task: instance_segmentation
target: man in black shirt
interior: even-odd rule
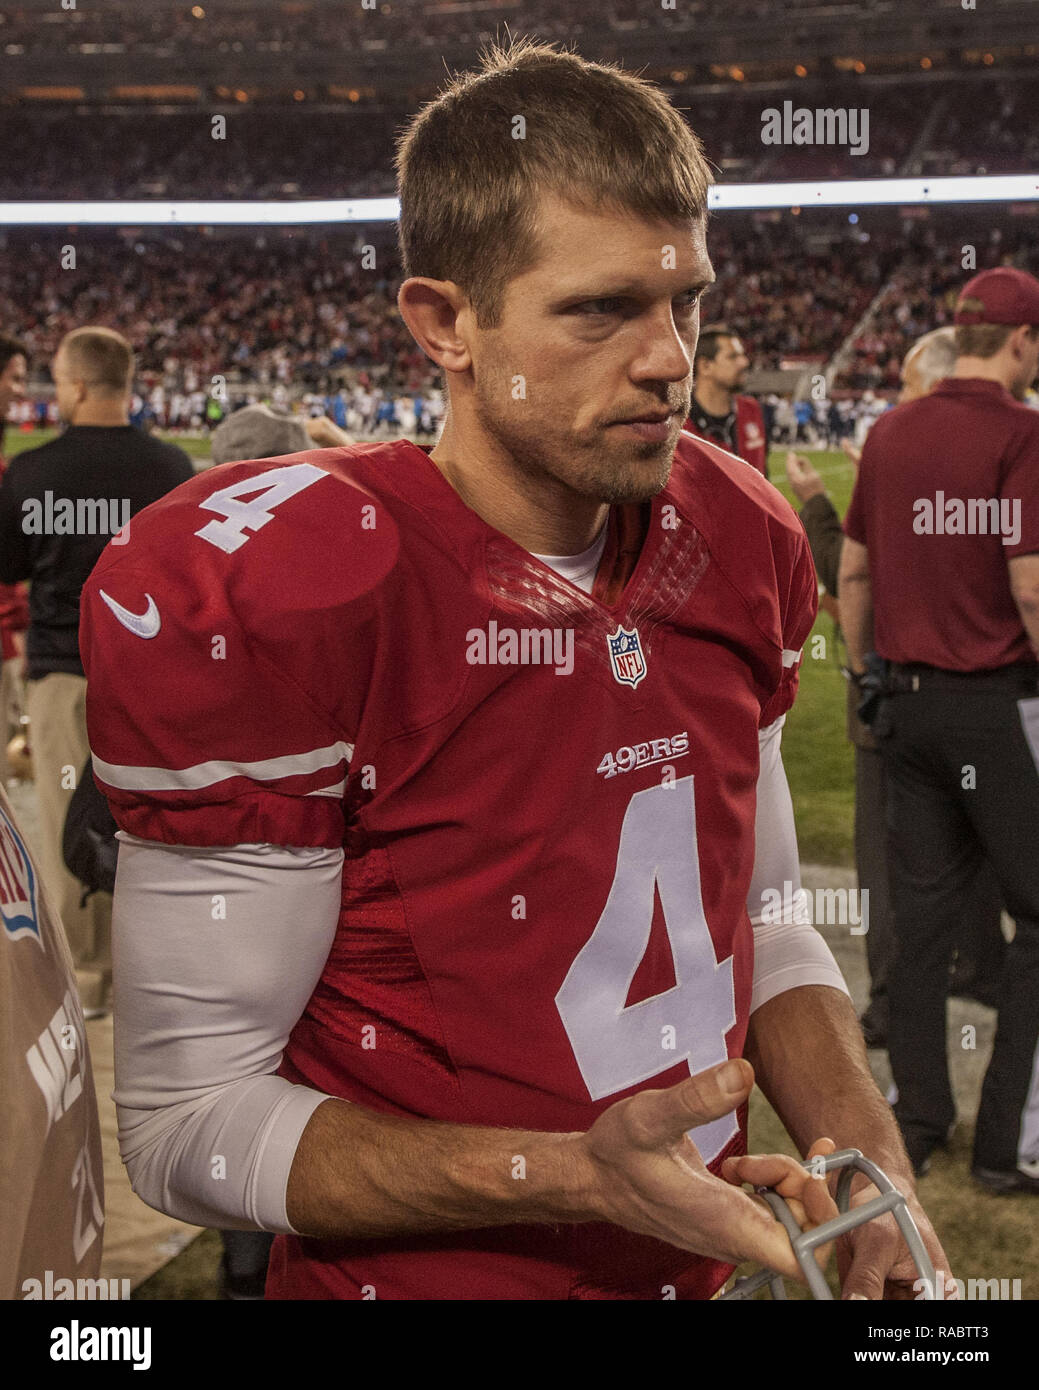
[[[68,427],[59,438],[15,458],[0,484],[0,584],[30,579],[30,623],[27,640],[27,699],[41,827],[41,857],[44,879],[66,927],[84,1010],[103,1013],[110,979],[110,895],[97,894],[81,907],[81,887],[63,865],[62,837],[68,802],[89,755],[85,717],[86,682],[78,646],[80,592],[103,549],[130,517],[193,475],[192,463],[184,451],[145,435],[128,424],[135,356],[128,341],[106,328],[82,328],[64,337],[51,364],[59,410]]]
[[[752,397],[740,393],[751,363],[738,336],[725,325],[717,324],[702,328],[697,343],[694,361],[694,381],[686,429],[700,437],[711,440],[741,458],[767,477],[768,437],[761,405]]]

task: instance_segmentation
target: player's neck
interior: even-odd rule
[[[726,416],[732,412],[733,393],[728,389],[711,382],[705,381],[697,384],[694,390],[695,399],[708,414],[716,416]]]
[[[536,477],[518,465],[493,440],[481,438],[477,447],[460,437],[448,416],[439,441],[429,457],[465,504],[490,525],[533,554],[561,556],[579,555],[591,546],[604,527],[609,513],[609,505],[578,494],[561,482],[546,475]]]
[[[126,426],[130,423],[128,414],[124,408],[107,404],[84,402],[76,411],[73,419],[68,422],[75,426],[112,427]]]
[[[959,356],[956,361],[952,375],[956,378],[972,378],[996,382],[1011,391],[1013,381],[1013,373],[998,357],[986,358],[971,356]]]

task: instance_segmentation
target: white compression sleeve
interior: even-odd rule
[[[319,979],[335,936],[341,900],[342,850],[247,845],[210,849],[162,845],[121,833],[113,916],[115,1085],[121,1155],[135,1191],[148,1204],[189,1224],[293,1233],[286,1212],[286,1188],[293,1157],[305,1126],[326,1095],[274,1075],[289,1036]]]
[[[747,906],[754,932],[755,957],[750,1012],[778,994],[801,985],[824,984],[849,993],[840,970],[823,936],[812,926],[806,895],[801,886],[798,850],[791,797],[781,757],[781,730],[785,715],[759,733],[760,761],[757,795],[755,864]],[[777,912],[773,904],[782,903],[782,910]]]

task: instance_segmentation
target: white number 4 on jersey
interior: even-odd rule
[[[555,1001],[589,1094],[596,1100],[615,1094],[687,1061],[691,1075],[722,1062],[727,1058],[726,1033],[736,1022],[732,957],[718,962],[701,901],[693,776],[634,793],[625,812],[614,878],[608,899],[594,930],[570,968]],[[633,978],[648,946],[657,887],[672,951],[676,983],[671,989],[626,1007],[625,1003]],[[706,1163],[714,1159],[737,1132],[736,1112],[688,1132]]]
[[[254,477],[248,477],[212,493],[200,504],[201,508],[219,513],[227,519],[221,522],[211,521],[195,534],[229,554],[237,550],[251,538],[244,531],[255,532],[273,519],[273,509],[328,474],[312,464],[297,464],[274,469]],[[257,494],[248,502],[239,501],[239,496]]]

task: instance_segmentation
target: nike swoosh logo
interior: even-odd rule
[[[150,594],[144,595],[148,600],[148,606],[143,614],[135,614],[121,605],[102,590],[99,590],[100,595],[120,623],[137,636],[147,639],[154,638],[159,632],[161,625],[160,615],[154,600]]]

